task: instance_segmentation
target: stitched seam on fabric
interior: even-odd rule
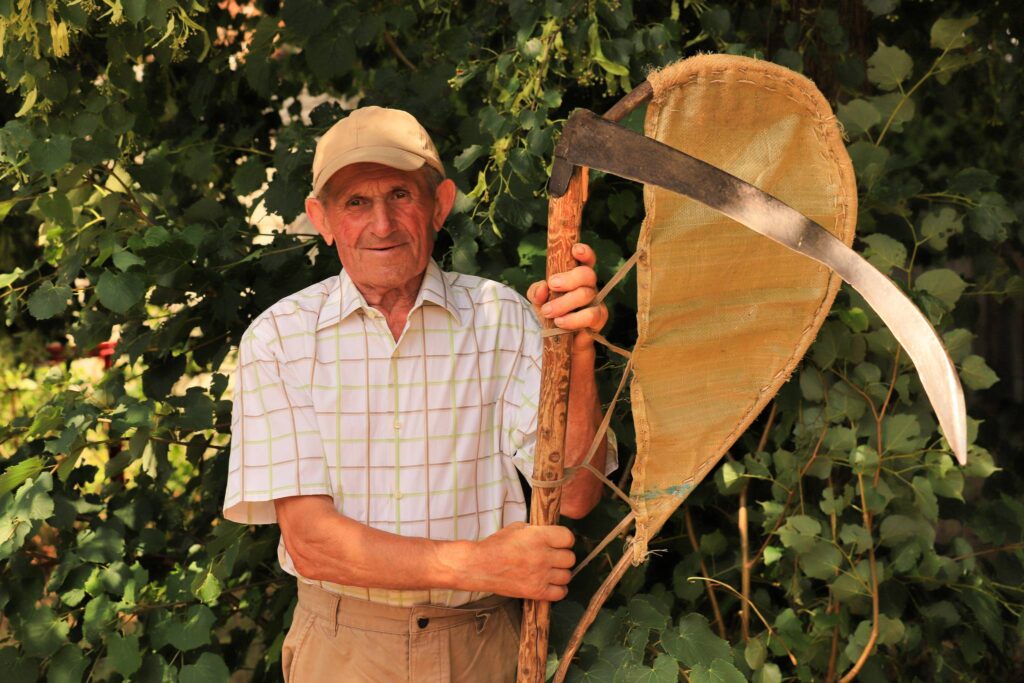
[[[652,102],[644,128],[657,139],[661,124],[661,112],[667,107],[668,91],[677,86],[691,85],[698,82],[705,71],[710,75],[709,82],[728,83],[727,75],[733,71],[739,74],[732,82],[758,87],[757,83],[743,78],[750,71],[786,86],[787,92],[762,84],[759,89],[782,95],[811,114],[813,132],[824,152],[829,185],[837,189],[831,205],[838,214],[833,222],[832,232],[848,245],[852,242],[854,227],[850,219],[855,213],[857,199],[855,181],[851,184],[850,161],[836,153],[835,145],[842,143],[838,131],[828,126],[837,119],[814,85],[807,78],[771,71],[780,67],[761,62],[736,63],[735,58],[710,55],[682,60],[648,76],[653,88]],[[825,292],[800,334],[793,352],[786,360],[783,366],[758,393],[757,397],[733,428],[715,447],[713,456],[700,464],[692,481],[699,482],[727,449],[749,425],[789,377],[806,352],[824,321],[842,281],[835,272],[829,272]],[[647,523],[646,516],[637,518],[637,540],[648,538],[658,529],[639,530]],[[654,215],[653,196],[641,234],[641,240],[650,227]],[[649,448],[641,449],[641,428],[647,420],[640,418],[637,422],[637,454],[648,452]],[[649,307],[649,298],[642,289],[637,298]],[[640,489],[645,488],[646,478],[633,476]],[[650,511],[642,497],[637,503],[646,514]],[[643,407],[642,394],[638,384],[634,391],[640,398],[639,404]],[[839,197],[845,193],[850,204],[840,204]],[[715,66],[714,62],[726,60],[730,62],[727,66]],[[794,97],[787,89],[795,89],[803,99]],[[835,169],[839,175],[839,182],[832,174]],[[703,69],[709,61],[713,65]],[[640,334],[638,344],[645,335]]]
[[[303,646],[307,640],[312,627],[317,617],[315,613],[311,610],[306,610],[308,614],[296,644],[289,672],[289,681],[294,682],[294,678],[295,668],[298,664]]]

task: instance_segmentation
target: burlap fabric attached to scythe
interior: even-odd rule
[[[638,445],[631,490],[637,513],[633,558],[637,563],[645,556],[647,544],[672,513],[769,402],[800,361],[826,317],[841,280],[828,269],[765,238],[697,202],[655,187],[644,187],[646,215],[638,245],[638,340],[633,353],[634,377],[630,391]],[[721,168],[783,200],[850,245],[856,224],[856,190],[853,170],[831,109],[811,80],[775,64],[727,55],[704,55],[684,60],[649,75],[654,90],[644,126],[647,135]]]

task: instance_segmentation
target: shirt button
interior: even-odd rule
[[[395,499],[400,499],[403,497],[403,493],[401,491],[397,491],[393,494]]]
[[[401,422],[397,420],[393,421],[393,426],[394,430],[399,431],[401,428]]]
[[[421,617],[417,619],[417,624],[421,629],[427,627],[429,623],[429,619],[425,617]]]

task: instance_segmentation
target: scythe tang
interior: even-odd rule
[[[830,268],[855,289],[879,315],[912,359],[947,440],[961,465],[966,464],[967,440],[965,400],[956,370],[937,333],[925,317],[893,282],[824,228],[775,197],[720,169],[664,144],[610,122],[587,110],[577,110],[567,121],[557,148],[548,191],[555,197],[563,195],[574,166],[585,166],[682,194],[710,207],[758,233]]]

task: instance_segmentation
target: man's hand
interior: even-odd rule
[[[572,532],[561,526],[535,526],[516,521],[478,543],[474,570],[482,573],[478,580],[484,590],[506,596],[548,601],[559,601],[567,595],[571,569],[575,563],[575,555],[572,550],[574,539]]]
[[[596,256],[592,248],[584,244],[578,244],[573,247],[572,254],[581,265],[567,272],[554,276],[547,281],[536,282],[527,290],[527,297],[542,318],[552,319],[555,326],[563,329],[577,331],[576,346],[593,344],[588,331],[599,332],[608,321],[608,312],[603,303],[596,306],[591,305],[597,293],[597,279],[595,271]],[[549,301],[552,292],[562,295]]]
[[[564,465],[568,467],[578,465],[586,455],[602,416],[594,374],[595,348],[590,332],[599,332],[608,321],[608,311],[604,304],[592,305],[597,294],[596,255],[587,244],[575,244],[571,253],[580,265],[568,271],[531,285],[526,295],[540,317],[552,320],[556,327],[575,332],[572,349]],[[604,485],[592,474],[580,470],[563,486],[560,507],[561,514],[573,518],[581,518],[590,512],[600,499]],[[601,443],[590,464],[601,471],[605,465],[606,445]],[[552,293],[562,294],[552,299]]]

